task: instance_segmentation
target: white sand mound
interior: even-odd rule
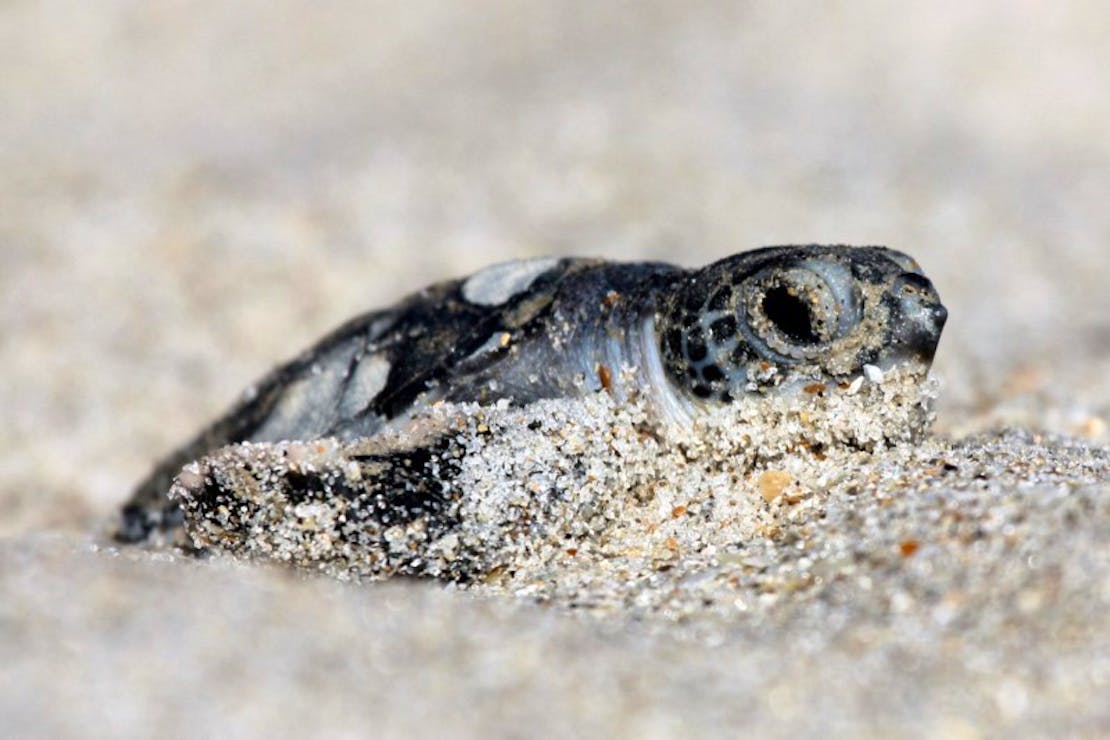
[[[923,436],[931,417],[932,383],[921,385],[915,374],[892,372],[880,383],[862,380],[831,387],[817,384],[790,394],[753,397],[708,411],[690,428],[657,425],[639,398],[618,403],[605,394],[540,402],[523,408],[440,404],[402,433],[344,444],[336,440],[232,445],[186,468],[171,491],[185,512],[188,530],[196,546],[253,558],[268,558],[349,578],[425,575],[466,582],[511,579],[524,585],[562,570],[575,571],[602,566],[646,573],[682,555],[702,563],[776,531],[776,517],[805,509],[817,493],[859,484],[860,465]]]

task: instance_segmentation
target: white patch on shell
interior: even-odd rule
[[[391,312],[379,318],[375,319],[371,324],[366,336],[367,342],[374,342],[378,340],[395,324],[397,317],[397,312]]]
[[[300,376],[285,386],[266,420],[252,436],[253,440],[267,442],[301,438],[322,434],[336,422],[335,409],[336,399],[343,387],[351,359],[358,348],[354,343],[344,343],[335,348],[302,371]]]
[[[342,417],[349,417],[355,415],[370,405],[377,396],[386,386],[391,364],[384,354],[376,354],[361,359],[356,366],[340,404],[339,412]]]
[[[494,306],[503,304],[516,295],[529,289],[536,279],[556,266],[560,260],[556,256],[500,263],[483,269],[466,280],[462,287],[462,294],[465,300],[477,305]]]
[[[264,423],[251,437],[257,441],[278,441],[290,438],[308,414],[315,399],[312,378],[302,378],[285,386],[280,397]]]

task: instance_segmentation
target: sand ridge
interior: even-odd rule
[[[511,578],[526,585],[546,571],[585,570],[615,561],[647,571],[680,556],[706,560],[777,532],[776,516],[812,506],[816,494],[864,483],[856,474],[865,463],[887,460],[905,445],[926,437],[937,385],[914,372],[894,370],[842,383],[814,384],[783,393],[754,394],[730,404],[711,404],[689,427],[658,421],[643,396],[616,399],[602,392],[577,399],[551,399],[523,406],[438,403],[402,430],[345,444],[335,439],[232,445],[186,467],[170,492],[183,509],[189,536],[197,547],[253,558],[267,558],[353,579],[422,575],[470,583]],[[935,464],[942,450],[929,448]]]

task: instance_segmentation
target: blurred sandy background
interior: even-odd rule
[[[167,2],[16,0],[0,5],[0,466],[0,533],[10,554],[48,528],[76,534],[98,529],[150,463],[225,406],[249,381],[353,313],[384,304],[435,279],[465,274],[495,260],[550,253],[701,263],[759,245],[804,242],[883,244],[914,253],[934,280],[952,313],[936,367],[945,384],[940,428],[954,432],[1011,422],[1105,441],[1110,392],[1110,11],[1102,2],[755,3],[661,2],[335,2],[171,0]]]

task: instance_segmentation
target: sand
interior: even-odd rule
[[[0,597],[0,728],[6,736],[278,735],[493,736],[871,735],[1104,735],[1110,732],[1110,509],[1110,246],[1107,13],[1097,2],[1059,6],[855,3],[822,10],[778,5],[509,3],[310,6],[293,2],[152,5],[114,0],[85,7],[56,2],[9,4],[0,16],[0,407]],[[576,532],[573,546],[541,548],[467,587],[405,576],[374,584],[270,565],[114,547],[104,536],[115,509],[151,463],[224,407],[253,379],[352,314],[501,259],[560,253],[699,264],[754,245],[813,241],[887,245],[915,255],[951,310],[934,371],[939,385],[934,432],[927,440],[834,460],[843,477],[823,479],[813,460],[783,459],[729,485],[697,476],[637,510],[646,528]]]

